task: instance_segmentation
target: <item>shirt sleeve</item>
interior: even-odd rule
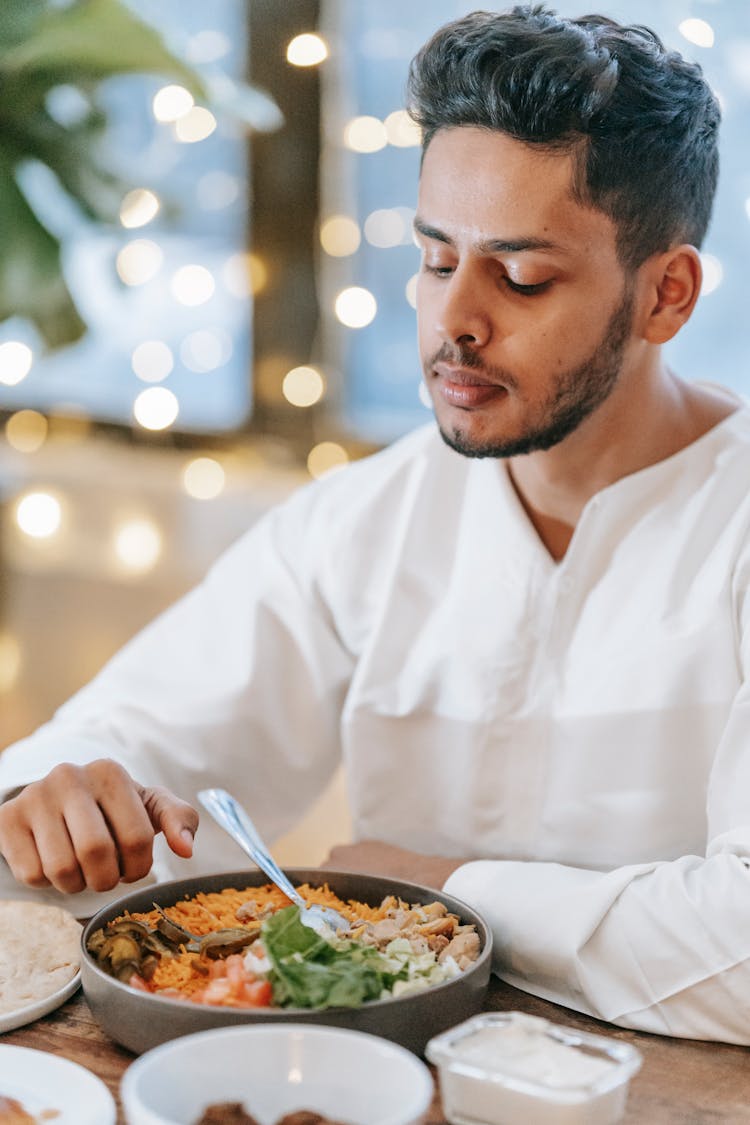
[[[547,999],[624,1027],[672,1036],[750,1044],[750,675],[750,615],[747,574],[736,579],[738,657],[744,676],[715,755],[706,799],[707,843],[705,853],[600,872],[544,862],[477,861],[462,866],[448,879],[445,890],[475,906],[485,916],[495,935],[495,971],[509,983]],[[678,776],[668,782],[680,785]]]
[[[339,720],[353,660],[340,639],[316,579],[313,495],[308,487],[261,520],[218,561],[201,584],[142,631],[109,662],[96,678],[61,708],[47,725],[0,754],[0,799],[64,761],[82,764],[104,756],[116,759],[143,785],[164,785],[193,804],[198,788],[220,785],[232,790],[250,811],[261,833],[270,841],[291,827],[320,793],[336,769],[340,752]],[[195,857],[191,862],[175,858],[166,847],[157,849],[154,870],[159,878],[186,876],[212,869],[239,869],[247,861],[234,843],[204,815],[196,840]]]

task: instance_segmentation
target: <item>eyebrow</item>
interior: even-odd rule
[[[514,253],[535,250],[543,250],[564,251],[563,247],[551,241],[534,237],[526,237],[512,240],[498,239],[488,239],[482,241],[476,246],[480,253]],[[429,239],[441,242],[450,246],[455,246],[454,241],[444,232],[424,222],[418,218],[414,219],[414,228],[416,232]]]

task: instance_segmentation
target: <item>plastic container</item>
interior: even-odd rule
[[[438,1067],[444,1112],[451,1125],[569,1125],[613,1125],[623,1117],[630,1078],[639,1070],[643,1058],[632,1045],[558,1024],[517,1011],[477,1015],[431,1039],[426,1048],[427,1059]]]

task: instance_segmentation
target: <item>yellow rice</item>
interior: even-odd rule
[[[260,911],[270,903],[276,910],[290,905],[290,900],[273,884],[240,888],[227,888],[219,892],[202,892],[164,909],[164,913],[172,920],[197,936],[202,936],[219,929],[243,927],[243,923],[237,920],[236,911],[244,903],[254,901]],[[174,956],[162,958],[150,982],[157,990],[174,989],[186,998],[206,985],[206,964],[199,955],[182,950]],[[376,921],[385,917],[387,910],[399,904],[392,895],[377,907],[352,900],[342,901],[325,885],[313,888],[306,884],[298,888],[303,898],[308,902],[331,906],[351,920]],[[154,927],[159,917],[158,911],[132,913],[132,917]]]

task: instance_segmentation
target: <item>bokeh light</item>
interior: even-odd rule
[[[680,22],[679,26],[679,30],[683,37],[691,43],[700,47],[709,48],[714,45],[715,37],[713,27],[705,20],[698,18],[689,18]]]
[[[37,411],[30,409],[23,409],[11,415],[5,423],[5,434],[8,444],[18,452],[27,453],[36,452],[44,443],[47,437],[49,427],[46,417]]]
[[[52,537],[59,531],[62,520],[62,508],[60,502],[53,494],[42,491],[34,491],[25,494],[18,500],[15,510],[15,517],[17,525],[26,535],[36,539],[44,539]]]
[[[353,118],[346,126],[344,132],[344,145],[357,153],[370,153],[378,151],[386,146],[388,139],[385,126],[381,120],[372,116],[364,115]]]
[[[120,221],[123,227],[130,229],[138,228],[147,225],[158,214],[160,207],[160,201],[154,192],[148,189],[136,188],[127,193],[122,201],[120,209]]]
[[[312,33],[304,33],[296,36],[289,42],[286,52],[287,61],[294,66],[303,67],[318,65],[328,57],[328,49],[326,43],[319,35]]]
[[[177,418],[179,413],[179,403],[177,398],[168,388],[158,387],[153,387],[141,392],[137,397],[133,405],[133,413],[136,421],[145,429],[152,431],[159,431],[169,428]]]
[[[217,122],[215,117],[206,107],[195,106],[175,122],[173,127],[175,138],[182,143],[196,143],[209,137],[217,128]]]
[[[224,365],[232,355],[232,344],[231,339],[227,334],[207,329],[197,329],[185,337],[180,346],[180,356],[184,365],[190,370],[197,373],[206,373]]]
[[[223,491],[226,481],[225,471],[220,463],[213,458],[203,456],[195,458],[186,465],[182,474],[182,482],[185,493],[194,499],[205,500],[214,499]]]
[[[33,361],[33,353],[31,348],[23,342],[11,340],[0,344],[0,383],[10,386],[17,385],[26,377],[31,369]]]
[[[141,381],[152,383],[159,382],[168,377],[174,366],[174,357],[171,349],[165,341],[159,340],[147,340],[136,346],[131,357],[131,364],[134,372]]]
[[[377,209],[367,216],[364,225],[365,237],[370,244],[379,248],[389,248],[402,244],[406,235],[409,230],[403,216],[397,209]]]
[[[164,123],[171,123],[176,121],[187,114],[194,107],[194,99],[192,94],[185,88],[179,85],[172,84],[163,87],[155,94],[152,103],[152,109],[155,119]]]
[[[349,459],[347,452],[340,444],[330,441],[324,441],[314,446],[310,451],[307,458],[307,468],[311,475],[317,479],[343,467],[348,463]]]
[[[150,519],[143,517],[123,521],[115,530],[113,538],[113,547],[115,556],[123,568],[133,573],[144,573],[152,569],[161,556],[163,548],[163,540],[159,527]]]
[[[0,632],[0,692],[9,692],[15,685],[19,677],[22,663],[21,650],[18,640],[10,632]]]
[[[722,282],[724,274],[723,267],[721,261],[713,255],[708,253],[701,253],[701,261],[703,269],[703,278],[701,290],[701,295],[707,295],[712,293],[719,287]]]
[[[391,113],[385,118],[384,125],[388,143],[396,147],[418,147],[421,143],[421,131],[409,115],[406,110],[400,109]]]
[[[371,323],[377,312],[377,303],[373,294],[365,288],[354,286],[342,290],[335,299],[334,308],[337,319],[344,325],[351,328],[362,328]]]
[[[298,366],[289,371],[285,376],[282,385],[283,395],[290,404],[299,407],[309,407],[320,401],[325,391],[325,380],[321,374],[316,368],[308,366]]]
[[[233,254],[225,261],[221,272],[222,280],[227,290],[234,296],[240,299],[244,299],[251,295],[256,296],[266,288],[268,281],[268,269],[264,259],[254,252]]]
[[[186,306],[197,306],[207,302],[213,296],[215,289],[215,281],[213,275],[206,267],[196,264],[189,264],[176,271],[171,280],[170,287],[173,295],[177,301]]]
[[[349,216],[337,214],[329,217],[322,223],[319,236],[322,247],[327,254],[334,257],[344,257],[354,254],[360,246],[361,238],[359,224]]]
[[[116,259],[116,267],[118,275],[125,284],[132,286],[144,284],[155,277],[161,268],[163,261],[163,252],[156,242],[146,239],[135,239],[124,246],[119,252]]]

